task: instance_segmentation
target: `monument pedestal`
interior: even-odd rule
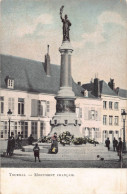
[[[78,119],[76,113],[75,100],[76,98],[74,93],[72,90],[72,85],[71,66],[71,55],[73,50],[71,45],[69,41],[64,41],[61,46],[59,50],[61,54],[61,62],[60,81],[60,88],[55,98],[57,102],[56,105],[56,113],[52,119],[51,123],[52,129],[50,135],[51,135],[55,132],[57,132],[57,136],[58,135],[64,132],[69,131],[75,137],[82,137],[82,135],[80,132],[79,127],[81,124],[81,122],[79,118]]]

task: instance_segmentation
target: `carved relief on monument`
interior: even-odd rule
[[[75,107],[74,100],[65,100],[61,99],[63,100],[57,100],[56,109],[56,110],[58,113],[62,112],[60,113],[65,112],[75,112]]]

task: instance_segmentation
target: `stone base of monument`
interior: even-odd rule
[[[78,137],[82,137],[84,136],[80,133],[79,128],[79,126],[74,126],[74,124],[70,125],[61,125],[55,126],[51,129],[53,130],[51,131],[49,136],[52,136],[56,131],[57,135],[58,136],[64,132],[68,131],[68,133],[69,131],[71,135],[74,135],[74,138]]]
[[[76,113],[56,113],[56,114],[53,118],[51,122],[52,128],[49,136],[52,136],[56,131],[57,135],[58,136],[64,132],[68,131],[68,133],[69,131],[71,135],[74,135],[74,137],[83,137],[83,136],[80,131],[80,128],[81,122],[77,117]]]

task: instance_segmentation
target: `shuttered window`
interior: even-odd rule
[[[32,126],[31,131],[31,133],[35,140],[36,138],[37,140],[37,122],[31,122],[31,128]]]
[[[0,113],[2,113],[3,115],[4,111],[4,97],[0,96]]]
[[[85,107],[84,110],[84,120],[88,120],[89,112],[89,111],[88,107]]]
[[[48,113],[49,115],[50,109],[50,102],[48,101],[46,101],[33,99],[31,101],[31,116],[34,117],[38,117],[38,116],[42,117],[49,116]]]
[[[38,100],[34,99],[32,99],[31,102],[31,116],[33,117],[37,117],[38,115]]]

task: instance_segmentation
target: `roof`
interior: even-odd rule
[[[118,96],[125,98],[127,98],[127,90],[119,88],[118,89]],[[116,88],[116,90],[117,90],[117,89]]]
[[[43,93],[53,94],[57,94],[58,90],[59,90],[60,76],[60,66],[52,64],[51,65],[51,76],[47,76],[44,69],[44,63],[42,62],[22,58],[18,57],[4,55],[0,55],[1,67],[1,88],[7,88],[5,80],[7,76],[13,77],[15,81],[14,88],[15,90],[19,90],[32,92]],[[72,80],[72,90],[74,91],[75,95],[80,97],[84,97],[82,93],[80,92],[84,89],[82,87],[78,85]]]
[[[109,95],[113,96],[117,96],[116,92],[111,89],[106,82],[102,80],[101,82],[100,80],[100,88],[101,94]]]
[[[104,80],[100,81],[99,80],[100,88],[100,93],[102,94],[114,96],[117,96],[116,92],[112,90]],[[92,95],[93,93],[94,84],[92,81],[91,83],[83,84],[82,87],[87,90],[90,91],[91,91]]]

